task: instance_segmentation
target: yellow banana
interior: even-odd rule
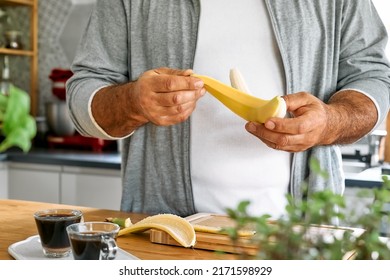
[[[286,110],[286,105],[283,99],[279,95],[270,100],[264,100],[251,95],[227,85],[213,78],[203,75],[193,74],[193,76],[199,78],[204,82],[206,90],[210,93],[232,111],[244,119],[248,121],[263,123],[271,117],[284,117]],[[235,76],[233,79],[237,85],[241,85],[246,83],[242,83],[240,77]],[[243,87],[246,91],[246,86]]]
[[[233,87],[245,93],[250,94],[250,92],[248,87],[243,77],[240,72],[237,68],[234,68],[230,70],[230,79],[232,87]],[[275,117],[279,117],[281,118],[285,117],[286,114],[287,106],[284,100],[284,99],[281,98],[280,102],[281,101],[278,112],[276,113]]]

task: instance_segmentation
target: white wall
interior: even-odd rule
[[[390,0],[372,0],[383,22],[386,27],[389,34],[390,36]],[[387,55],[390,59],[390,42],[389,40],[387,47]]]
[[[56,100],[52,93],[52,81],[48,78],[53,68],[63,68],[68,69],[73,61],[77,46],[84,30],[92,8],[96,0],[39,0],[39,7],[38,11],[39,15],[39,72],[39,114],[45,116],[45,109],[44,104],[49,101]]]
[[[377,9],[377,10],[386,26],[388,27],[386,28],[390,28],[390,1],[388,0],[372,0],[372,1]]]

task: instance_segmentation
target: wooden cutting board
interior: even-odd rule
[[[255,232],[248,229],[244,232],[244,236],[240,236],[238,241],[235,245],[227,234],[218,233],[223,228],[230,227],[234,227],[234,221],[227,216],[205,213],[201,213],[190,216],[186,218],[194,227],[196,234],[196,244],[193,248],[217,251],[228,253],[244,254],[254,256],[260,250],[257,246],[251,242]],[[332,234],[341,234],[346,230],[351,231],[354,235],[358,236],[363,233],[362,229],[344,227],[338,228],[331,226],[313,226],[309,229],[309,234],[317,235]],[[164,244],[168,245],[181,246],[167,233],[159,230],[151,229],[150,234],[150,241],[154,243]],[[353,259],[356,252],[352,251],[345,254],[344,259]]]
[[[258,249],[250,240],[254,233],[255,232],[249,229],[242,233],[245,236],[240,236],[238,241],[234,244],[228,235],[220,233],[219,231],[227,227],[234,227],[234,221],[227,216],[205,213],[199,213],[186,218],[194,227],[196,234],[196,243],[194,248],[232,253],[242,254],[255,255]],[[152,229],[150,232],[150,241],[154,243],[165,244],[167,245],[182,246],[174,240],[170,235],[163,231]]]

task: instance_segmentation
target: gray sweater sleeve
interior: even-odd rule
[[[67,82],[67,99],[70,115],[78,131],[85,136],[95,137],[105,139],[110,139],[94,122],[89,111],[91,97],[96,90],[102,87],[114,84],[119,84],[128,82],[128,52],[126,11],[121,1],[97,1],[92,13],[81,41],[71,69],[74,74]]]
[[[362,92],[371,98],[377,107],[379,116],[377,125],[381,123],[385,118],[388,112],[390,95],[390,66],[384,52],[388,37],[384,26],[381,21],[379,16],[370,1],[345,1],[345,10],[342,25],[342,31],[343,37],[341,38],[339,68],[338,79],[338,90],[349,89],[353,89]]]

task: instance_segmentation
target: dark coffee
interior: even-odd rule
[[[67,230],[71,245],[74,259],[77,260],[111,260],[115,259],[118,248],[116,242],[116,238],[120,229],[119,225],[109,222],[85,222],[83,223],[78,223],[68,226]]]
[[[80,216],[75,216],[72,214],[41,214],[35,219],[37,227],[41,240],[42,246],[55,249],[66,248],[70,246],[68,236],[66,231],[66,227],[71,224],[80,222],[81,218]]]
[[[73,236],[70,238],[73,251],[74,259],[79,260],[100,260],[100,252],[102,247],[101,236],[98,232],[87,232],[85,233],[80,233],[79,232],[80,236]]]

